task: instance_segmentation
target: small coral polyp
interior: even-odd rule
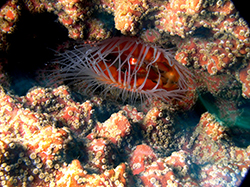
[[[180,100],[184,97],[189,85],[190,72],[175,60],[172,49],[166,50],[151,44],[145,43],[138,38],[126,37],[113,37],[115,38],[108,39],[94,45],[82,44],[75,46],[74,50],[69,50],[64,52],[58,62],[62,66],[60,70],[60,75],[56,75],[58,79],[62,78],[65,80],[70,81],[70,84],[77,84],[81,90],[87,93],[93,93],[101,88],[101,94],[105,96],[109,93],[115,95],[116,99],[121,98],[123,101],[128,100],[133,103],[138,99],[142,100],[153,97],[162,99],[168,101],[172,99],[176,99]]]

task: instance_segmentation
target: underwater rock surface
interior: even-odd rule
[[[67,186],[68,184],[76,186],[98,186],[102,185],[125,186],[141,185],[150,186],[158,185],[165,186],[173,184],[182,186],[186,185],[195,186],[233,185],[239,185],[246,174],[249,166],[250,146],[244,147],[239,147],[232,141],[229,129],[216,120],[215,116],[207,112],[201,115],[198,125],[184,126],[177,113],[155,107],[149,110],[145,115],[129,105],[117,105],[118,112],[114,112],[109,118],[102,123],[98,121],[96,112],[103,110],[109,110],[110,105],[103,103],[101,98],[94,97],[82,103],[76,102],[72,99],[67,87],[61,86],[54,89],[35,87],[22,97],[8,95],[1,87],[0,98],[1,116],[0,121],[1,155],[1,185],[6,186],[21,186],[25,184],[29,186]]]
[[[129,1],[117,0],[113,1],[99,0],[92,1],[82,0],[7,0],[0,4],[0,170],[0,186],[169,186],[239,186],[244,178],[250,166],[250,122],[249,118],[250,108],[250,31],[247,23],[229,0],[169,0]],[[111,93],[102,98],[99,90],[89,97],[78,91],[78,85],[67,85],[68,81],[62,80],[46,86],[50,73],[61,68],[59,63],[49,63],[54,60],[55,50],[59,54],[64,51],[74,49],[75,44],[94,46],[99,42],[112,37],[125,37],[135,38],[163,49],[173,49],[176,62],[182,67],[188,69],[192,74],[191,81],[193,90],[187,93],[184,99],[165,102],[160,99],[148,98],[143,102],[128,104],[121,100],[114,100]],[[154,71],[158,73],[158,77],[167,72],[157,67],[163,64],[158,63]],[[144,71],[140,78],[146,80],[148,75]],[[152,53],[147,58],[154,59],[156,55]],[[151,75],[149,80],[154,82],[155,78]],[[135,56],[129,60],[137,61]],[[142,50],[144,55],[149,54]],[[143,70],[147,70],[146,65]]]

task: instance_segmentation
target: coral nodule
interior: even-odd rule
[[[172,100],[182,100],[185,96],[186,92],[191,88],[190,80],[192,76],[190,72],[176,61],[171,48],[167,50],[144,42],[137,38],[127,37],[113,37],[113,38],[105,40],[94,45],[82,44],[75,46],[73,50],[65,50],[56,61],[60,66],[60,70],[55,72],[54,71],[53,81],[58,80],[62,80],[70,82],[70,84],[77,84],[80,89],[87,93],[93,93],[97,90],[101,90],[101,95],[105,96],[109,93],[115,96],[116,99],[128,100],[132,102],[139,100],[143,101],[150,98],[160,98],[168,102]]]

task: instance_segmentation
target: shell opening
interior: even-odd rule
[[[133,103],[139,98],[141,101],[153,97],[160,98],[166,101],[173,99],[182,100],[186,92],[189,88],[189,78],[192,76],[190,72],[176,61],[173,54],[170,51],[159,48],[153,45],[143,43],[143,42],[137,39],[125,37],[115,37],[101,42],[95,46],[87,45],[79,46],[75,46],[74,50],[69,50],[63,53],[56,63],[58,63],[62,66],[59,74],[55,75],[53,79],[64,79],[72,84],[76,84],[86,93],[95,93],[99,88],[103,87],[101,94],[106,97],[109,92],[116,97],[116,99],[121,98],[123,101],[128,100]]]

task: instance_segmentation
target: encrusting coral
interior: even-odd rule
[[[226,74],[233,74],[238,81],[242,84],[242,95],[248,99],[250,87],[249,89],[247,74],[249,67],[250,48],[249,35],[250,32],[247,23],[239,15],[233,4],[230,0],[216,0],[204,1],[200,0],[170,1],[104,1],[100,0],[92,1],[80,0],[74,1],[60,0],[51,2],[47,0],[43,1],[25,0],[23,4],[21,0],[18,1],[8,0],[1,8],[0,21],[1,19],[1,47],[4,51],[9,45],[6,37],[14,31],[18,21],[24,11],[29,11],[32,13],[52,12],[58,15],[58,19],[68,30],[70,37],[76,39],[82,38],[87,42],[92,43],[96,41],[103,40],[115,35],[115,29],[119,30],[126,35],[135,35],[141,38],[145,41],[162,45],[171,44],[177,47],[176,55],[175,57],[177,61],[191,69],[201,69],[208,72],[211,75],[217,74],[221,75]]]
[[[213,115],[207,112],[202,115],[200,121],[196,127],[182,135],[175,136],[174,126],[168,129],[168,134],[164,134],[167,119],[174,125],[175,120],[168,117],[156,108],[151,109],[144,117],[134,109],[127,105],[119,113],[113,113],[109,119],[102,123],[98,122],[94,125],[96,121],[95,117],[96,113],[90,100],[80,104],[72,100],[65,85],[54,89],[42,88],[36,88],[29,91],[26,96],[19,97],[8,95],[1,87],[0,99],[1,103],[0,134],[1,141],[0,146],[1,151],[0,158],[1,166],[0,170],[2,186],[19,186],[23,185],[32,186],[42,185],[61,186],[73,185],[78,186],[98,185],[129,186],[136,183],[149,186],[157,184],[164,186],[172,184],[198,186],[198,184],[211,185],[230,183],[234,185],[239,185],[245,175],[250,164],[249,159],[250,154],[249,147],[245,148],[238,147],[231,142],[228,129],[215,119]],[[178,147],[170,147],[165,143],[159,143],[167,140],[162,137],[170,134],[169,143],[175,137]],[[142,142],[150,141],[153,145],[147,145]],[[159,140],[150,135],[152,131]],[[51,109],[60,107],[60,112]],[[89,128],[82,128],[80,124]],[[165,149],[157,149],[161,146]],[[67,110],[68,106],[72,109]],[[214,178],[216,172],[216,181]]]
[[[0,5],[0,53],[1,57],[0,80],[0,186],[120,186],[206,186],[239,186],[249,169],[250,148],[248,115],[250,92],[250,48],[249,27],[230,0],[127,0],[96,0],[92,1],[82,0],[8,0]],[[13,83],[16,78],[11,70],[15,65],[23,63],[21,59],[15,62],[9,56],[9,48],[15,45],[15,35],[25,22],[22,18],[40,15],[42,18],[45,14],[56,15],[59,22],[68,32],[69,38],[80,41],[80,45],[91,49],[114,38],[129,38],[129,42],[135,40],[148,46],[155,46],[161,50],[171,50],[175,64],[180,69],[188,71],[188,90],[183,98],[169,103],[163,100],[147,97],[139,109],[136,102],[130,105],[125,102],[127,98],[122,98],[124,103],[119,100],[113,101],[111,94],[106,97],[84,95],[80,92],[76,92],[77,86],[55,86],[51,88],[33,87],[23,96],[14,95]],[[152,68],[151,75],[147,75],[148,66],[140,66],[133,83],[139,78],[146,81],[152,81],[151,85],[158,86],[172,78],[158,61]],[[157,50],[149,50],[151,58],[134,55],[131,48],[122,56],[122,60],[129,55],[133,55],[122,71],[127,75],[130,67],[136,68],[137,59],[146,59],[153,63]],[[114,71],[104,66],[112,63],[105,57],[101,67],[95,66],[104,72],[109,69],[109,77]],[[181,73],[174,70],[174,66],[169,62],[167,66],[177,78]],[[58,51],[66,51],[70,43],[59,44]],[[58,68],[61,63],[46,64],[49,68]],[[141,46],[142,55],[147,55],[142,45]],[[113,60],[120,55],[108,55]],[[39,59],[31,59],[34,66]],[[31,38],[39,37],[36,32]],[[23,55],[30,56],[30,50]],[[42,69],[40,73],[51,72]],[[123,47],[119,45],[113,52]],[[97,64],[86,63],[92,67]],[[43,79],[48,79],[44,73]],[[174,80],[170,85],[175,85]]]

